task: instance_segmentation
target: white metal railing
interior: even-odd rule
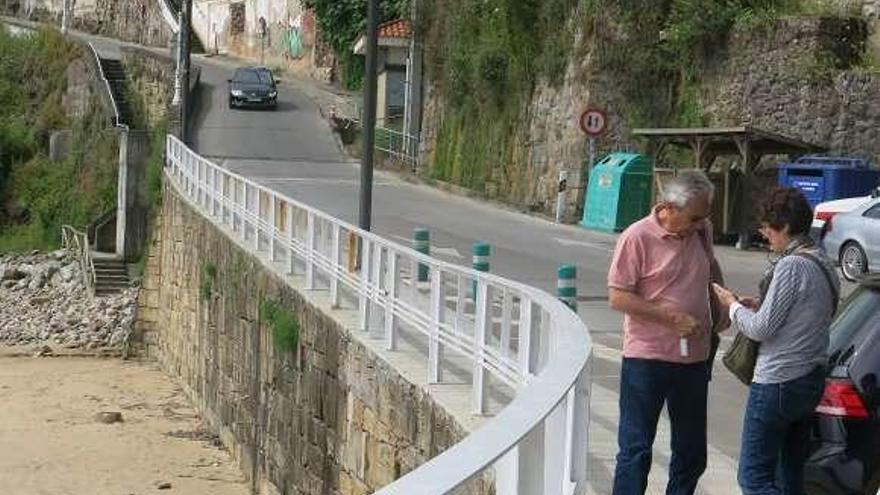
[[[110,82],[106,77],[103,66],[101,64],[101,58],[93,44],[91,41],[88,45],[94,57],[96,65],[97,73],[104,85],[104,88],[109,96],[113,112],[114,112],[114,126],[126,129],[128,129],[128,125],[121,123],[119,106],[115,98]]]
[[[412,168],[417,168],[418,162],[419,136],[407,134],[397,130],[385,127],[377,126],[375,138],[375,148],[409,164]]]
[[[407,345],[407,352],[425,352],[428,383],[443,383],[445,370],[466,368],[470,373],[473,413],[484,414],[503,406],[499,413],[462,441],[377,493],[385,495],[447,494],[489,470],[497,494],[549,495],[585,492],[590,383],[591,342],[585,324],[565,304],[541,290],[493,275],[440,261],[356,227],[220,167],[189,149],[174,136],[167,136],[167,176],[171,185],[207,218],[250,248],[254,253],[280,265],[288,275],[303,276],[306,290],[327,290],[333,306],[358,308],[360,330],[382,340],[387,350],[396,351]]]
[[[87,234],[78,230],[71,226],[67,225],[62,225],[62,247],[74,256],[79,262],[84,285],[90,295],[94,295],[95,279],[95,272],[89,243]]]

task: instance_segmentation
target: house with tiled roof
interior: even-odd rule
[[[406,105],[407,79],[407,70],[412,30],[410,21],[405,19],[399,19],[386,22],[378,26],[378,49],[379,47],[377,70],[378,75],[377,94],[377,125],[381,127],[393,127],[402,122]],[[364,55],[366,51],[366,36],[361,36],[356,42],[353,49],[355,54]]]

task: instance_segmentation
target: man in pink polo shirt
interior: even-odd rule
[[[648,216],[629,227],[619,238],[608,276],[610,307],[624,313],[624,335],[619,402],[620,418],[618,437],[619,446],[613,491],[615,495],[639,495],[645,492],[652,459],[652,447],[661,410],[666,403],[671,423],[671,457],[666,495],[693,494],[706,465],[706,426],[711,320],[709,293],[710,276],[715,259],[712,249],[711,225],[707,219],[711,211],[714,189],[707,177],[700,171],[685,171],[665,185],[660,203]]]

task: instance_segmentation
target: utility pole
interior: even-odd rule
[[[378,0],[368,0],[368,5],[366,35],[366,59],[364,92],[363,145],[360,180],[360,199],[359,222],[360,228],[369,231],[371,227],[372,194],[376,114],[377,98],[377,58],[378,40],[377,36],[378,18]]]
[[[179,31],[180,57],[181,55],[180,66],[181,67],[180,74],[181,79],[180,86],[180,139],[186,144],[190,144],[189,133],[189,109],[191,101],[190,88],[190,73],[191,59],[190,48],[192,5],[192,0],[183,0],[181,7],[181,22]]]
[[[62,35],[67,35],[68,31],[69,17],[71,13],[70,10],[70,2],[73,0],[63,0],[62,5],[62,10],[61,31]]]

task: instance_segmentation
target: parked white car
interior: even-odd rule
[[[817,241],[821,239],[825,225],[829,220],[839,213],[849,212],[864,204],[880,193],[880,188],[878,188],[873,195],[839,199],[820,203],[814,208],[814,216],[811,228],[812,234]]]
[[[854,281],[871,271],[880,271],[880,222],[880,195],[876,194],[866,202],[861,204],[851,211],[836,214],[826,220],[823,229],[824,235],[822,239],[822,243],[827,255],[839,265],[843,275],[847,280]]]

